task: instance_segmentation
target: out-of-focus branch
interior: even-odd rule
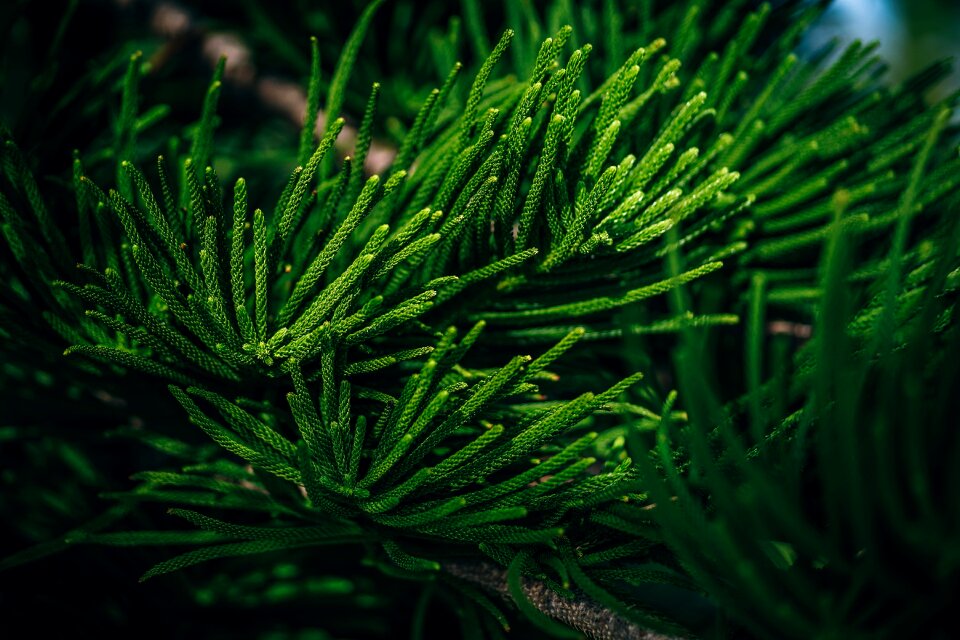
[[[190,38],[199,38],[204,59],[212,66],[225,56],[227,60],[223,78],[238,87],[253,92],[262,104],[282,115],[298,126],[302,126],[306,111],[307,99],[305,90],[298,84],[285,79],[260,75],[253,61],[250,49],[242,39],[232,34],[201,29],[188,11],[176,3],[164,0],[156,4],[150,20],[150,26],[153,31],[167,40],[166,45],[157,52],[151,61],[155,66],[161,64],[181,47],[183,42]],[[396,156],[397,150],[390,145],[374,139],[365,160],[364,171],[368,174],[378,174],[384,172]],[[341,156],[355,155],[357,132],[354,127],[346,124],[336,141],[336,149]],[[326,113],[320,110],[315,127],[316,135],[321,137],[326,121]]]

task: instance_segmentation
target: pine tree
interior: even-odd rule
[[[387,618],[401,616],[414,637],[441,634],[438,609],[460,622],[463,635],[617,638],[760,637],[888,637],[945,633],[959,575],[960,441],[950,427],[960,342],[953,314],[960,282],[959,161],[952,118],[957,96],[929,105],[923,95],[948,69],[939,62],[898,88],[885,86],[872,45],[796,53],[823,3],[684,2],[503,3],[502,12],[465,0],[447,32],[412,21],[409,4],[364,6],[327,81],[317,37],[293,54],[267,8],[249,2],[250,38],[307,72],[303,128],[273,152],[252,144],[253,116],[236,130],[218,114],[231,100],[230,61],[221,59],[184,128],[170,108],[148,102],[154,56],[123,50],[119,63],[77,81],[63,105],[89,105],[71,117],[109,124],[65,165],[70,149],[49,152],[30,138],[29,116],[5,129],[0,166],[0,326],[6,433],[29,473],[2,511],[10,520],[53,503],[77,525],[64,535],[26,517],[20,537],[39,541],[2,561],[11,581],[37,568],[36,560],[72,546],[76,563],[99,547],[162,547],[141,581],[184,570],[196,602],[260,606],[327,599],[343,619],[313,624],[342,636],[389,637]],[[373,79],[363,52],[387,7],[445,67],[430,87],[416,51],[389,77]],[[388,136],[396,154],[388,168],[368,176],[370,145],[401,117]],[[125,443],[129,481],[103,467],[107,435]],[[90,487],[51,487],[41,476],[50,457]],[[378,611],[381,626],[364,627],[365,608]],[[37,97],[61,89],[52,79],[35,87]],[[390,50],[404,40],[397,30],[380,48]],[[462,38],[465,63],[450,58]]]

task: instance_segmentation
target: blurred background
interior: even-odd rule
[[[880,53],[889,65],[889,80],[894,83],[901,82],[933,61],[949,57],[954,58],[954,70],[948,81],[938,88],[937,97],[942,97],[960,88],[960,74],[956,60],[960,55],[960,0],[834,0],[818,26],[810,35],[811,41],[818,44],[834,37],[847,41],[858,39],[865,41],[879,40]]]

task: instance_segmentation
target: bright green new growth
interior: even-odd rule
[[[385,182],[372,175],[352,202],[343,199],[352,165],[309,193],[344,122],[334,121],[305,165],[294,170],[272,218],[259,207],[249,212],[251,196],[242,177],[234,187],[232,217],[224,209],[217,173],[186,158],[179,193],[172,192],[160,158],[161,197],[130,161],[119,165],[131,186],[127,194],[100,191],[78,168],[74,184],[85,205],[113,215],[131,249],[121,271],[79,265],[90,281],[83,286],[60,280],[54,283],[92,308],[86,317],[104,324],[88,328],[96,343],[72,346],[68,353],[198,386],[169,388],[194,423],[222,448],[253,466],[238,485],[200,471],[140,473],[142,486],[122,496],[123,502],[151,501],[258,511],[269,507],[293,521],[330,523],[323,529],[280,527],[255,531],[185,511],[175,513],[219,534],[217,538],[180,534],[105,534],[84,539],[89,542],[229,542],[185,554],[152,569],[146,577],[216,558],[311,544],[380,540],[386,558],[408,571],[438,570],[439,565],[404,550],[407,537],[416,549],[425,538],[489,549],[495,558],[510,548],[554,543],[580,510],[619,497],[618,486],[631,482],[627,464],[588,474],[596,458],[586,457],[597,435],[584,431],[596,411],[605,409],[641,377],[634,376],[598,395],[585,394],[567,403],[537,401],[545,368],[586,333],[579,327],[540,358],[516,357],[500,369],[474,370],[461,363],[485,325],[483,319],[458,342],[454,328],[436,336],[418,319],[490,280],[489,290],[504,289],[504,278],[539,254],[524,241],[483,246],[515,218],[539,236],[549,231],[534,224],[546,205],[548,177],[567,160],[578,98],[561,70],[547,78],[548,57],[541,57],[531,92],[558,86],[559,98],[545,136],[529,123],[540,107],[512,91],[473,125],[487,77],[509,40],[497,46],[472,87],[457,137],[441,134],[422,153],[442,98],[450,89],[432,92],[401,153],[434,155],[430,173],[395,171]],[[258,380],[290,385],[289,413],[255,414],[207,387]],[[621,299],[605,297],[574,303],[572,317],[598,312],[665,291],[721,266],[710,263],[685,275],[629,291]],[[572,260],[585,230],[603,216],[600,200],[607,188],[598,186],[578,219],[581,232],[565,234],[563,251],[535,275]],[[394,396],[363,386],[363,376],[430,354]],[[494,190],[500,179],[510,179],[515,193],[525,175],[520,161],[534,143],[544,145],[531,189],[514,207]],[[214,81],[190,152],[206,158],[214,120],[211,112],[220,80]],[[318,210],[330,226],[318,253],[304,261],[304,251],[315,244],[302,230]],[[99,239],[92,231],[82,252],[96,262],[116,230],[103,223]],[[260,493],[262,471],[291,484],[294,491]],[[502,109],[514,124],[495,143],[493,130]],[[303,141],[316,110],[316,83],[312,81]],[[564,306],[535,311],[530,318],[560,316]],[[508,139],[523,140],[505,162]],[[542,56],[556,55],[566,30]],[[482,312],[496,323],[508,320],[501,312]],[[545,447],[555,452],[539,464],[528,460],[542,457]],[[582,70],[585,55],[577,52],[572,64]],[[617,169],[604,172],[609,183]]]

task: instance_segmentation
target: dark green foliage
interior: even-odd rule
[[[748,602],[759,607],[740,615],[755,632],[766,635],[867,637],[935,632],[950,616],[947,594],[957,590],[955,508],[958,483],[947,475],[958,464],[956,439],[946,418],[958,380],[955,364],[947,364],[959,346],[956,328],[948,319],[956,302],[958,247],[955,200],[924,236],[929,252],[923,266],[904,275],[904,242],[910,234],[914,197],[946,118],[935,118],[916,156],[907,189],[901,196],[897,228],[887,254],[888,271],[868,287],[848,275],[858,248],[855,229],[834,222],[829,229],[818,282],[823,298],[810,341],[796,354],[791,389],[776,381],[760,386],[758,373],[751,373],[750,410],[721,409],[696,370],[697,348],[691,340],[678,360],[682,386],[692,399],[690,426],[672,436],[662,430],[662,442],[683,441],[691,467],[717,504],[707,511],[680,485],[674,461],[664,457],[663,478],[649,463],[644,473],[658,506],[652,512],[681,560],[733,612]],[[749,341],[754,370],[762,366],[764,337],[758,334]],[[762,315],[765,304],[762,280],[756,280],[751,301]],[[799,408],[784,420],[775,410],[788,404]],[[836,219],[848,203],[842,193],[835,202]],[[731,425],[752,420],[752,430],[738,433]],[[874,295],[862,311],[849,300]],[[920,593],[901,590],[906,580]],[[682,499],[672,502],[667,497],[675,493]],[[722,575],[724,567],[739,567]]]
[[[496,637],[517,618],[548,637],[605,637],[615,628],[678,636],[867,637],[938,633],[958,584],[958,440],[949,427],[960,345],[954,316],[960,259],[954,97],[927,108],[921,95],[944,74],[938,65],[898,89],[882,85],[870,45],[800,57],[794,51],[817,6],[704,2],[504,3],[506,28],[474,1],[445,36],[424,20],[425,49],[446,58],[460,35],[471,53],[436,72],[434,88],[410,70],[374,82],[361,52],[382,3],[367,4],[328,82],[321,71],[326,41],[313,38],[307,65],[258,2],[244,2],[252,38],[309,73],[303,127],[282,160],[253,161],[218,112],[227,100],[229,62],[219,61],[187,127],[140,137],[164,115],[144,99],[150,69],[140,52],[128,56],[110,98],[117,106],[108,138],[74,154],[68,187],[50,187],[5,129],[0,160],[2,399],[25,406],[4,420],[2,439],[21,443],[32,494],[53,505],[67,498],[30,475],[36,458],[58,456],[113,505],[100,516],[80,499],[76,511],[90,520],[57,537],[43,517],[23,521],[21,538],[46,541],[6,558],[9,569],[74,545],[183,547],[142,574],[142,580],[208,562],[207,575],[292,562],[316,580],[284,586],[291,599],[356,595],[352,605],[390,610],[378,597],[402,580],[418,586],[412,634],[423,635],[436,599],[456,611],[465,633]],[[92,397],[124,403],[117,412],[90,409],[92,440],[105,429],[149,452],[123,464],[130,481],[103,480],[81,447],[38,449],[26,424],[65,422]],[[364,172],[373,139],[395,116],[395,161],[379,176]],[[253,591],[245,605],[284,601],[287,596]],[[212,587],[195,590],[198,602],[235,597]],[[344,159],[338,146],[355,124],[356,148]],[[397,2],[392,18],[411,20],[408,4]],[[39,408],[46,398],[62,397],[64,410]]]

